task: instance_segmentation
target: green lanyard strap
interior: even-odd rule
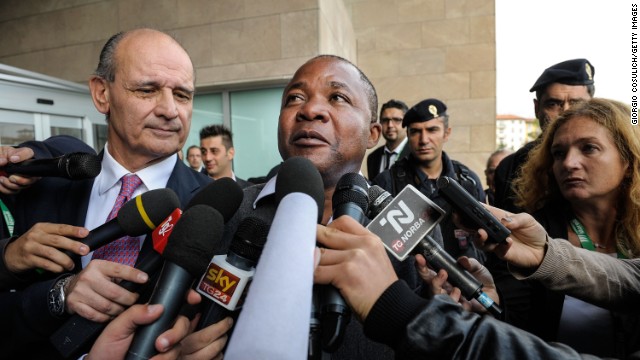
[[[585,228],[580,222],[580,221],[575,218],[570,220],[570,225],[574,232],[578,237],[580,241],[582,248],[592,251],[596,251],[592,240],[587,233]],[[625,257],[618,249],[617,253],[617,257],[620,259]]]
[[[15,222],[13,217],[9,210],[2,200],[0,198],[0,209],[2,212],[3,217],[7,226],[8,232],[9,232],[9,236],[13,236]]]

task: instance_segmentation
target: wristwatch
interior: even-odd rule
[[[50,290],[48,296],[48,307],[51,314],[56,317],[62,317],[65,312],[65,287],[68,282],[73,278],[73,275],[70,275],[63,278],[57,280],[53,287]]]

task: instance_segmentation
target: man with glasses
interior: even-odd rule
[[[408,155],[410,150],[407,145],[406,131],[402,125],[403,118],[408,109],[407,105],[402,101],[392,99],[382,105],[380,115],[379,121],[382,126],[382,135],[386,141],[386,145],[376,148],[367,158],[367,163],[368,179],[372,180],[381,172],[388,169],[398,160]]]

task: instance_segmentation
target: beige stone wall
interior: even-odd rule
[[[328,52],[355,59],[355,39],[351,23],[342,0],[127,0],[111,1],[89,0],[63,1],[35,0],[29,1],[5,0],[0,3],[0,31],[8,35],[0,37],[0,62],[78,82],[84,82],[95,67],[100,49],[109,36],[119,31],[144,26],[154,27],[172,33],[182,42],[193,58],[199,87],[212,87],[246,83],[285,82],[299,65],[317,53]]]
[[[494,0],[345,0],[352,17],[357,40],[358,64],[376,86],[381,104],[392,98],[404,100],[410,107],[423,99],[434,97],[446,102],[449,110],[452,136],[444,148],[452,157],[468,165],[484,180],[483,172],[487,157],[495,149],[495,99],[496,95],[495,26]]]
[[[1,0],[0,8],[0,62],[76,82],[85,82],[96,65],[99,52],[107,38],[118,31],[144,26],[149,26],[172,32],[184,45],[192,56],[197,73],[197,83],[200,88],[214,89],[246,84],[285,83],[299,65],[318,53],[330,53],[343,56],[357,63],[371,79],[377,89],[381,103],[393,97],[412,105],[424,98],[437,97],[449,105],[453,134],[445,150],[481,174],[487,156],[495,148],[495,21],[494,0],[154,0]]]

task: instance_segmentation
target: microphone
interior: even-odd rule
[[[260,259],[258,263],[252,284],[230,340],[224,357],[229,360],[261,358],[285,360],[306,358],[308,350],[309,332],[313,282],[313,263],[318,217],[323,212],[324,200],[323,182],[317,169],[307,158],[292,157],[283,163],[276,180],[276,199],[280,200]]]
[[[346,327],[350,320],[350,309],[336,288],[331,285],[319,285],[317,288],[319,305],[322,342],[322,350],[329,352],[335,352],[343,342]],[[343,215],[350,216],[364,226],[367,220],[365,213],[367,212],[369,199],[367,190],[368,184],[364,178],[360,175],[355,173],[346,173],[339,179],[332,197],[333,217],[335,219]]]
[[[197,192],[186,205],[185,210],[199,204],[209,205],[220,212],[224,219],[225,223],[233,216],[241,204],[244,194],[239,185],[231,178],[225,177],[210,183]],[[154,248],[160,255],[164,248],[176,223],[180,217],[181,212],[172,218],[166,219],[152,234]],[[219,250],[224,251],[224,249]]]
[[[367,219],[365,213],[367,212],[369,200],[367,188],[368,184],[364,178],[360,175],[355,173],[347,173],[340,178],[337,184],[332,198],[333,210],[333,218],[335,219],[343,215],[347,215],[358,221],[360,224],[364,225]]]
[[[232,311],[242,307],[247,290],[255,272],[255,268],[267,239],[267,235],[269,231],[269,225],[263,220],[253,217],[246,217],[240,223],[232,241],[227,255],[215,255],[207,270],[200,280],[197,290],[203,296],[211,301],[205,309],[196,329],[199,330],[217,322],[230,315]]]
[[[99,157],[95,154],[78,152],[63,155],[58,157],[45,159],[31,159],[16,163],[9,163],[0,169],[0,175],[5,176],[12,174],[17,174],[42,177],[60,177],[75,180],[90,179],[95,177],[101,172],[101,162]]]
[[[126,235],[134,237],[145,234],[156,228],[160,222],[161,222],[176,209],[180,207],[180,202],[177,196],[171,189],[163,188],[148,191],[126,202],[118,212],[117,216],[111,220],[90,231],[88,236],[81,240],[86,245],[93,251],[113,241]],[[72,256],[78,256],[67,251],[67,255]]]
[[[483,284],[474,277],[465,269],[449,254],[443,249],[441,245],[429,235],[425,235],[418,243],[414,245],[412,253],[421,253],[425,258],[430,266],[436,271],[443,269],[447,271],[448,277],[448,281],[454,286],[459,288],[464,296],[468,299],[474,298],[490,311],[496,318],[502,314],[502,309],[487,295],[482,290]],[[393,196],[385,190],[375,184],[369,190],[370,197],[373,198],[370,211],[371,215],[375,217],[387,208],[393,201]]]
[[[469,226],[469,224],[484,229],[488,235],[488,241],[495,243],[504,243],[511,232],[497,219],[478,201],[474,198],[456,181],[446,176],[441,176],[437,181],[438,191],[446,201],[454,207],[456,211],[461,217],[461,221]]]
[[[201,204],[208,205],[213,207],[220,212],[224,219],[225,223],[233,216],[241,204],[244,194],[242,189],[232,178],[224,177],[210,183],[195,194],[187,205],[185,209]]]
[[[393,196],[387,191],[381,187],[377,185],[371,185],[368,190],[368,196],[369,200],[367,216],[368,218],[373,219],[384,209],[393,201]]]
[[[161,271],[159,279],[149,301],[150,304],[160,304],[164,305],[164,311],[160,318],[150,324],[141,327],[137,330],[127,354],[126,359],[148,359],[156,354],[155,341],[158,336],[172,326],[185,300],[186,295],[192,284],[194,279],[204,272],[213,254],[215,245],[220,242],[223,234],[224,221],[222,216],[218,211],[207,205],[199,204],[186,210],[174,228],[164,253],[165,262]]]
[[[167,209],[175,205],[176,209],[168,215],[166,219],[159,224],[151,234],[151,239],[154,250],[138,260],[135,267],[148,274],[156,274],[162,265],[162,256],[168,240],[183,212],[178,208],[179,202],[174,192],[169,189],[157,189],[142,194],[145,208],[151,207],[156,211],[160,208],[166,207]],[[108,323],[94,322],[75,314],[51,336],[50,341],[64,358],[77,358],[79,353],[90,345]],[[194,195],[185,208],[185,210],[197,204],[209,204],[225,216],[225,221],[233,215],[241,203],[243,195],[242,189],[231,178],[223,178],[218,181],[213,182],[204,187]],[[141,288],[151,283],[141,284],[122,280],[119,285],[129,291],[141,292]],[[127,213],[125,209],[134,203],[130,201],[123,205],[118,215],[125,217]],[[215,244],[221,247],[213,252],[216,253],[224,251],[221,244]],[[153,201],[144,200],[153,192]],[[164,201],[168,202],[172,206],[164,206]],[[167,190],[168,192],[156,192],[159,190]],[[161,196],[155,195],[165,193],[166,195]]]

